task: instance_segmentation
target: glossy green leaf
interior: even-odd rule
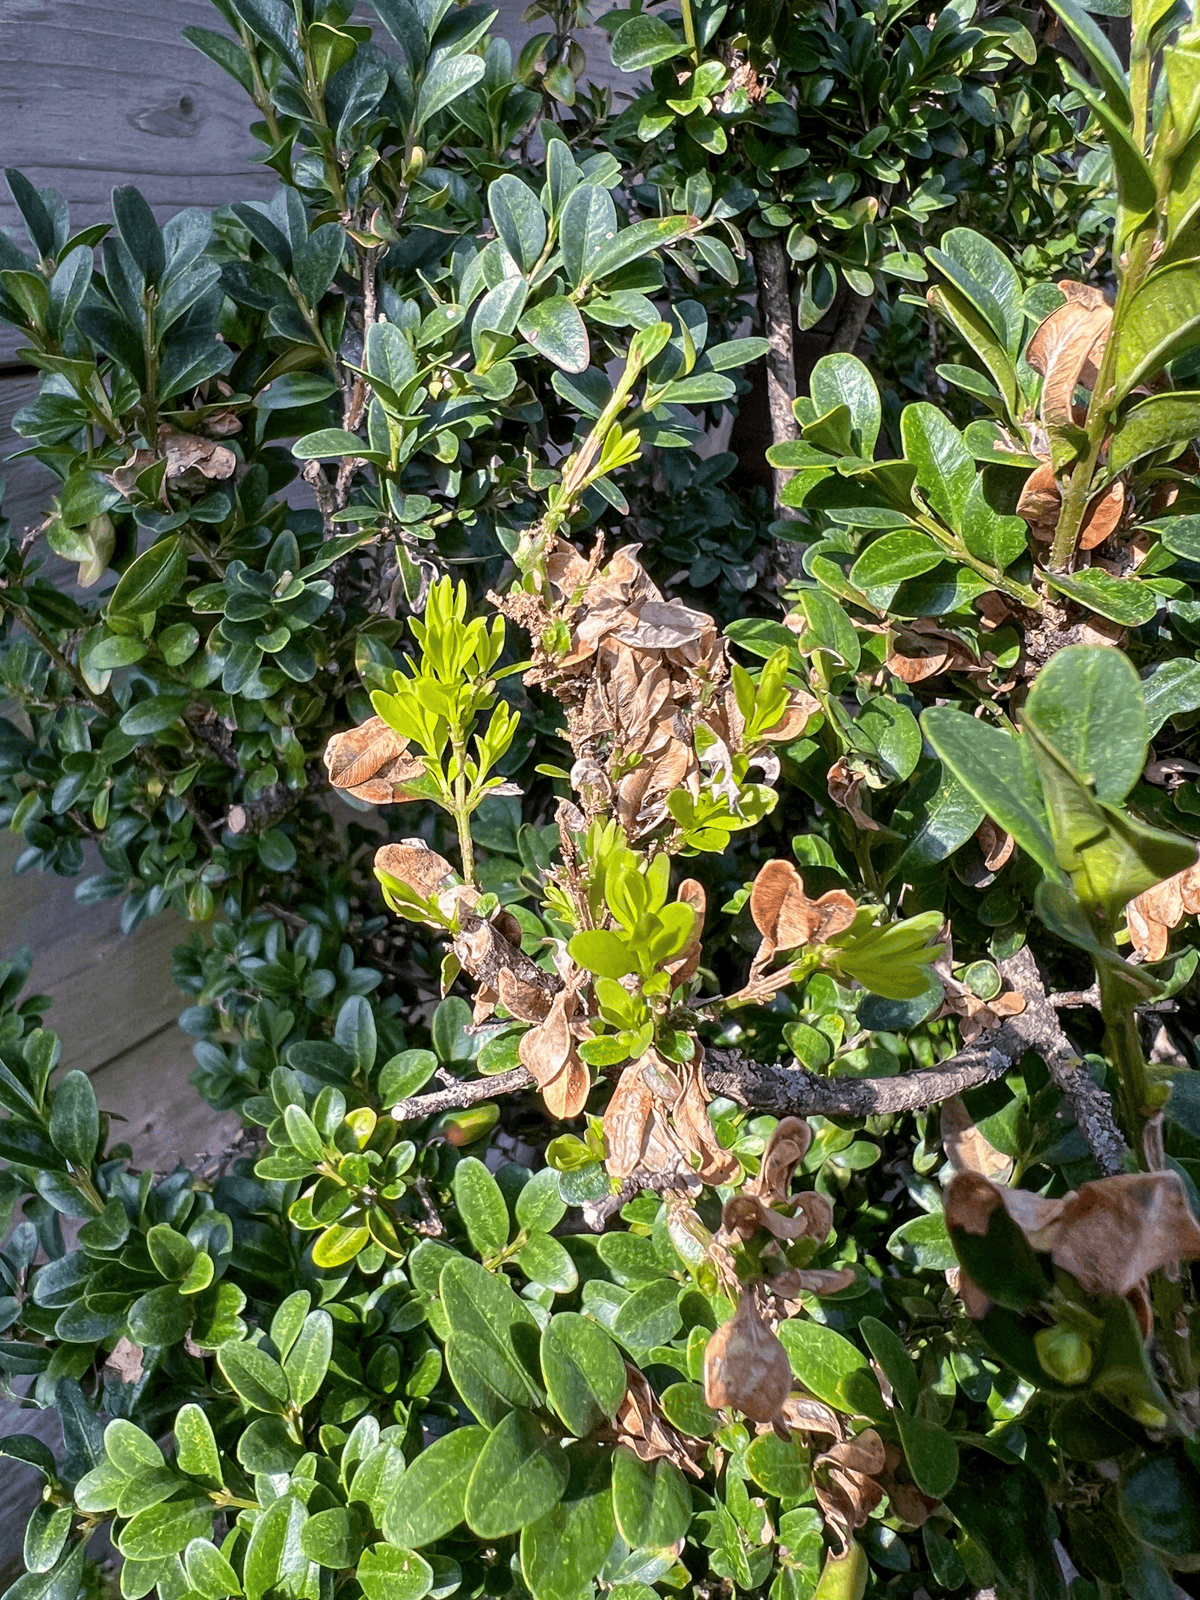
[[[221,1345],[217,1351],[217,1364],[226,1380],[241,1400],[252,1409],[267,1413],[284,1413],[289,1399],[288,1383],[283,1369],[264,1351],[244,1341],[232,1340]]]
[[[398,1549],[392,1545],[379,1543],[364,1551],[357,1567],[357,1578],[366,1600],[421,1600],[434,1586],[433,1568],[426,1560],[410,1549]]]
[[[199,1502],[193,1497],[160,1503],[135,1514],[122,1529],[116,1541],[122,1555],[137,1560],[159,1559],[181,1552],[193,1538],[210,1538],[212,1526],[213,1509],[208,1501]]]
[[[897,585],[931,570],[945,559],[947,553],[932,537],[913,528],[885,533],[867,546],[850,571],[849,580],[853,586],[863,591]]]
[[[390,1544],[417,1550],[445,1536],[463,1520],[467,1486],[488,1433],[484,1427],[473,1425],[458,1428],[427,1445],[410,1463],[383,1518],[383,1531]]]
[[[418,95],[414,125],[419,132],[439,112],[445,109],[482,79],[486,69],[482,58],[471,53],[437,61],[431,66],[423,81]]]
[[[831,1328],[807,1319],[790,1319],[780,1324],[779,1333],[793,1371],[807,1389],[835,1409],[850,1414],[859,1414],[878,1418],[882,1413],[882,1397],[866,1356],[846,1338]]]
[[[617,1530],[632,1548],[664,1548],[674,1544],[687,1530],[692,1513],[690,1489],[680,1469],[665,1459],[644,1463],[628,1448],[621,1446],[615,1451],[612,1461],[612,1498]]]
[[[86,1173],[97,1151],[100,1134],[99,1114],[95,1093],[85,1073],[74,1069],[66,1074],[54,1091],[50,1109],[49,1132],[55,1148],[72,1166]]]
[[[627,1382],[624,1360],[609,1334],[591,1319],[570,1311],[553,1315],[542,1332],[540,1348],[541,1367],[548,1398],[566,1427],[580,1439],[588,1436],[604,1423],[612,1420],[626,1392]]]
[[[513,1409],[499,1423],[483,1445],[468,1482],[465,1503],[465,1519],[474,1532],[487,1539],[508,1535],[539,1519],[560,1500],[569,1478],[568,1461],[557,1436],[539,1417],[522,1409]]]
[[[180,1471],[197,1479],[207,1487],[220,1488],[224,1482],[220,1457],[211,1425],[203,1408],[194,1403],[188,1403],[177,1413],[173,1428],[177,1452],[176,1463]]]
[[[108,602],[108,616],[133,619],[155,611],[173,599],[184,580],[187,570],[187,551],[179,536],[171,535],[152,546],[135,559],[121,576]]]
[[[678,35],[663,19],[638,12],[627,18],[618,28],[613,36],[611,50],[613,65],[623,72],[642,72],[651,67],[674,58],[684,53],[685,45]]]
[[[904,1411],[896,1411],[895,1419],[911,1474],[919,1489],[933,1499],[942,1499],[951,1491],[958,1471],[958,1448],[949,1433],[937,1423]]]
[[[1110,648],[1079,645],[1060,650],[1045,664],[1035,681],[1022,712],[1023,722],[1032,722],[1047,742],[1054,746],[1102,801],[1119,805],[1141,775],[1145,763],[1148,735],[1141,685],[1134,667],[1123,654]]]
[[[498,1255],[508,1243],[510,1225],[507,1207],[499,1185],[483,1162],[474,1157],[462,1158],[454,1172],[453,1187],[455,1202],[473,1247],[483,1258]]]
[[[1054,845],[1047,824],[1041,788],[1030,758],[1020,740],[949,706],[929,708],[921,718],[922,731],[948,769],[985,810],[1047,872],[1056,877],[1059,871]]]
[[[1153,271],[1133,295],[1124,318],[1116,357],[1115,388],[1117,401],[1124,398],[1134,389],[1158,373],[1173,358],[1192,343],[1200,326],[1200,262],[1184,261]]]
[[[307,1404],[317,1395],[328,1371],[333,1349],[333,1324],[329,1313],[321,1308],[308,1314],[294,1344],[283,1362],[283,1369],[292,1402],[299,1407]]]
[[[575,1600],[601,1569],[613,1543],[616,1529],[611,1488],[612,1465],[606,1455],[572,1452],[570,1478],[561,1500],[537,1520],[524,1526],[520,1539],[521,1570],[535,1600]]]
[[[1118,578],[1099,568],[1088,568],[1072,574],[1045,573],[1046,582],[1054,590],[1099,615],[1127,627],[1138,627],[1151,620],[1163,602],[1158,594],[1147,585],[1134,578]]]
[[[1107,474],[1114,478],[1148,455],[1160,451],[1169,451],[1168,460],[1180,454],[1190,440],[1200,434],[1200,391],[1175,391],[1152,396],[1131,407],[1118,422],[1109,447]]]

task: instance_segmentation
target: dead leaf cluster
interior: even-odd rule
[[[853,1438],[840,1440],[814,1460],[813,1488],[827,1525],[838,1541],[843,1555],[848,1548],[852,1532],[865,1524],[884,1497],[885,1488],[878,1478],[888,1467],[888,1451],[875,1429],[868,1429]]]
[[[667,1419],[655,1393],[645,1376],[637,1367],[627,1364],[627,1390],[614,1419],[619,1440],[645,1463],[660,1459],[669,1460],[682,1470],[699,1479],[704,1476],[699,1464],[707,1448],[706,1441],[693,1440],[679,1432]]]
[[[993,1211],[1000,1205],[1019,1227],[1035,1251],[1049,1254],[1055,1266],[1072,1276],[1087,1295],[1128,1297],[1148,1338],[1153,1323],[1147,1279],[1157,1270],[1177,1271],[1182,1261],[1200,1258],[1200,1224],[1193,1214],[1181,1179],[1173,1170],[1115,1175],[1090,1182],[1060,1198],[1049,1199],[1029,1191],[1004,1187],[977,1172],[958,1172],[947,1187],[945,1214],[948,1228],[985,1236]],[[972,1316],[982,1316],[989,1302],[963,1274],[963,1301]]]
[[[567,708],[569,739],[576,757],[572,780],[588,817],[608,810],[617,816],[630,839],[644,837],[667,818],[667,797],[678,788],[697,796],[706,785],[729,788],[732,754],[743,750],[744,724],[730,683],[727,648],[710,616],[665,598],[639,562],[637,544],[618,549],[602,570],[560,538],[546,559],[547,592],[543,602],[522,595],[520,616],[503,604],[535,639],[535,660],[525,682],[549,684]],[[814,699],[797,691],[769,736],[776,741],[796,737],[818,706]],[[569,644],[564,654],[549,653],[536,645],[557,623],[567,627]],[[702,723],[706,732],[697,745],[697,725]]]
[[[785,1348],[767,1322],[754,1285],[746,1286],[733,1316],[712,1334],[705,1349],[704,1390],[706,1403],[715,1410],[736,1409],[756,1423],[776,1422],[794,1381]]]
[[[791,965],[765,977],[766,969],[779,951],[788,951],[826,942],[851,927],[859,908],[845,890],[833,889],[812,901],[805,892],[802,877],[793,863],[782,858],[766,862],[755,878],[750,897],[750,913],[760,936],[760,946],[751,964],[747,986],[741,993],[765,997],[791,980]]]
[[[369,804],[383,805],[421,798],[406,786],[426,776],[424,762],[408,753],[409,745],[381,717],[375,716],[360,726],[332,735],[324,750],[324,762],[331,785]]]
[[[1178,925],[1185,915],[1200,915],[1200,862],[1159,883],[1132,900],[1126,908],[1126,921],[1133,947],[1146,962],[1162,961],[1167,952],[1170,931]]]
[[[703,1075],[702,1053],[697,1046],[697,1056],[686,1064],[669,1063],[653,1049],[624,1069],[606,1109],[603,1121],[607,1170],[620,1180],[642,1173],[681,1192],[696,1193],[702,1184],[729,1183],[741,1171],[735,1156],[721,1148],[706,1111],[710,1097]]]

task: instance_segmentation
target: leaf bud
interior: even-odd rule
[[[1085,1382],[1090,1374],[1093,1363],[1093,1353],[1089,1344],[1077,1331],[1061,1325],[1038,1330],[1034,1337],[1035,1350],[1042,1369],[1057,1382],[1072,1385]]]
[[[433,1123],[430,1133],[430,1138],[443,1138],[448,1143],[457,1147],[469,1145],[487,1136],[499,1121],[499,1108],[497,1104],[489,1102],[443,1113]]]

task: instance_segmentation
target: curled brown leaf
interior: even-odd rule
[[[706,1403],[715,1410],[736,1409],[755,1422],[768,1423],[777,1420],[793,1382],[789,1359],[778,1337],[767,1324],[752,1285],[747,1287],[732,1318],[715,1330],[705,1349],[704,1388]]]
[[[406,785],[425,776],[424,762],[408,754],[408,741],[399,737],[378,715],[360,726],[332,735],[324,750],[324,762],[331,785],[371,804],[388,804],[418,797],[406,790]]]

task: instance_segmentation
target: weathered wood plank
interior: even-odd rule
[[[2,512],[11,521],[13,532],[19,535],[27,527],[41,522],[58,481],[50,471],[34,460],[8,460],[14,452],[29,443],[13,433],[12,419],[17,410],[35,397],[37,392],[37,374],[28,372],[0,378],[0,476],[6,484]]]
[[[227,33],[224,22],[205,0],[7,0],[0,35],[0,125],[5,131],[4,165],[18,168],[37,185],[57,188],[70,203],[73,227],[111,220],[111,188],[132,181],[145,195],[161,221],[185,206],[219,207],[235,200],[270,196],[277,179],[254,160],[263,149],[247,131],[258,113],[242,88],[181,37],[184,26],[199,25]],[[610,66],[606,34],[592,27],[580,32],[591,81],[623,91],[630,81]],[[522,20],[523,0],[501,0],[495,31],[519,48],[535,29]],[[0,188],[0,224],[25,246],[24,228],[6,188]],[[11,360],[18,342],[14,331],[0,324],[0,363]],[[392,42],[368,6],[360,6],[360,20],[375,24],[377,42],[386,49]]]
[[[30,983],[34,991],[51,994],[55,1000],[46,1022],[63,1040],[63,1063],[91,1073],[174,1022],[184,1002],[171,977],[171,950],[189,934],[186,923],[168,913],[144,922],[127,937],[119,931],[120,900],[83,907],[74,898],[75,880],[35,871],[12,877],[12,865],[23,843],[10,833],[0,834],[0,925],[5,953],[29,944],[35,954]],[[93,854],[84,871],[103,870]]]

